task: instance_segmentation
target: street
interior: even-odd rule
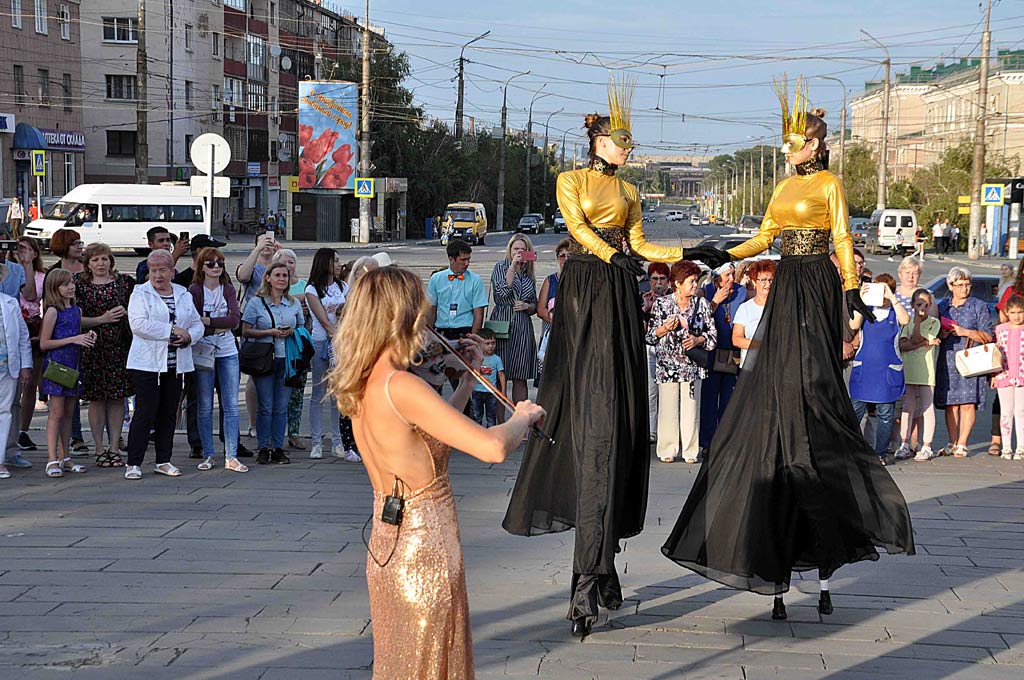
[[[770,599],[720,587],[670,563],[658,551],[692,484],[696,466],[653,462],[645,533],[624,542],[617,561],[627,601],[620,611],[605,613],[584,644],[570,638],[566,612],[573,532],[527,539],[508,535],[499,527],[520,459],[519,452],[503,465],[486,465],[456,451],[451,466],[466,564],[478,678],[712,678],[725,680],[879,678],[1017,679],[1024,673],[1024,494],[1024,465],[985,456],[989,418],[986,407],[971,440],[971,458],[898,463],[889,468],[910,503],[919,554],[843,567],[831,581],[836,613],[824,618],[816,612],[817,574],[794,579],[785,623],[769,620]],[[362,466],[331,458],[313,461],[296,451],[289,466],[254,466],[247,475],[194,471],[183,433],[178,434],[175,460],[185,474],[177,479],[150,475],[128,484],[117,470],[93,469],[52,481],[42,475],[44,451],[27,454],[36,467],[0,484],[0,631],[0,676],[28,680],[56,678],[110,680],[133,678],[303,680],[371,678],[372,640],[364,570],[366,554],[361,535],[371,507],[371,490]],[[440,245],[399,244],[385,247],[395,260],[425,276],[446,262]],[[493,234],[488,246],[474,249],[473,268],[486,279],[506,240]],[[658,222],[648,232],[665,243],[698,237],[690,228]],[[548,233],[534,239],[541,254],[538,279],[553,268],[553,247],[562,236]],[[871,269],[893,271],[896,263],[870,258]],[[300,249],[300,271],[307,271],[312,248]],[[42,442],[43,415],[36,416],[34,438]],[[927,262],[927,277],[946,266]],[[236,263],[239,248],[232,244],[229,259]]]

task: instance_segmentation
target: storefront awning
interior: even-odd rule
[[[23,149],[46,150],[48,146],[41,132],[36,128],[26,123],[17,123],[14,137],[12,145],[12,149]]]

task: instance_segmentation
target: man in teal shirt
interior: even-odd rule
[[[484,311],[488,303],[488,296],[481,277],[469,270],[472,249],[468,243],[460,239],[451,239],[446,249],[450,265],[448,269],[432,274],[427,289],[427,297],[431,304],[431,313],[427,322],[448,339],[455,340],[469,333],[476,333],[482,328]]]

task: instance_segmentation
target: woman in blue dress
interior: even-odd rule
[[[938,308],[942,329],[939,336],[941,341],[936,373],[935,407],[944,410],[950,442],[939,454],[967,457],[967,442],[975,421],[978,409],[984,407],[988,377],[964,378],[955,367],[955,353],[968,347],[968,342],[981,345],[992,341],[993,325],[990,312],[985,303],[971,295],[972,273],[967,269],[955,265],[947,275],[947,285],[951,295],[939,303]]]
[[[883,273],[875,277],[874,282],[883,284],[884,298],[882,305],[871,309],[876,323],[864,323],[864,316],[855,311],[851,325],[862,332],[862,341],[857,353],[851,363],[850,394],[857,422],[862,420],[868,404],[875,404],[878,421],[874,442],[870,442],[883,465],[886,461],[886,456],[893,429],[896,401],[902,397],[905,387],[902,360],[898,345],[902,327],[910,323],[909,315],[896,296],[896,281],[891,275]]]

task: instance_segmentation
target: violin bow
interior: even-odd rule
[[[483,386],[501,402],[509,412],[515,413],[515,406],[509,398],[494,387],[491,382],[470,365],[456,352],[447,339],[438,333],[436,329],[427,326],[427,329],[460,364],[466,370]],[[555,441],[535,424],[530,427],[532,432],[536,437],[555,445]]]

